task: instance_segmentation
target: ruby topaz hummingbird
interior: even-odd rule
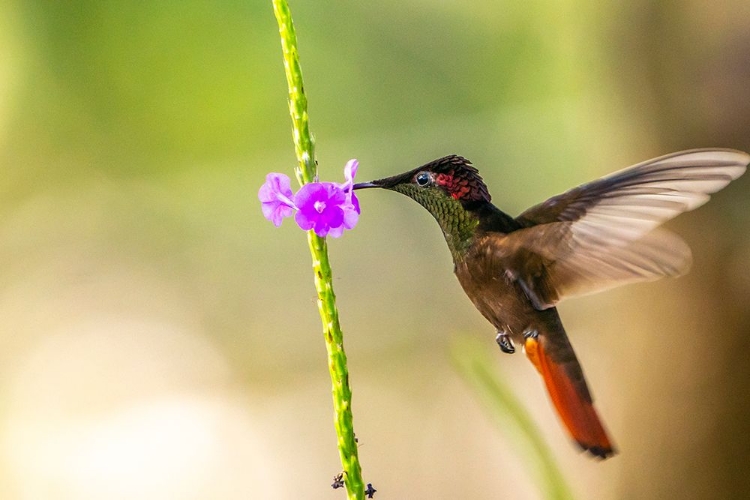
[[[354,189],[381,188],[405,194],[426,208],[439,223],[453,259],[455,276],[474,305],[497,330],[496,342],[504,353],[513,353],[519,343],[542,377],[554,406],[569,434],[581,448],[602,459],[613,455],[615,449],[596,411],[580,365],[556,309],[557,303],[568,296],[592,293],[623,284],[685,274],[692,263],[690,250],[679,237],[656,227],[679,214],[699,207],[714,193],[745,172],[750,154],[726,149],[700,149],[670,154],[635,165],[565,192],[527,210],[514,218],[494,206],[487,188],[477,170],[467,159],[452,154],[400,175],[354,185]]]

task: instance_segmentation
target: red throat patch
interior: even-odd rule
[[[489,201],[489,195],[486,188],[478,176],[467,176],[453,170],[450,170],[444,173],[438,173],[435,178],[435,182],[446,190],[454,199],[462,201]]]
[[[441,173],[436,176],[436,183],[446,189],[451,196],[455,199],[460,200],[469,193],[470,189],[467,182],[461,182],[461,179],[455,179],[453,170],[446,173]]]

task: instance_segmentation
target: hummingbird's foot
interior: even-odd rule
[[[539,335],[538,331],[536,330],[531,330],[524,332],[524,338],[527,339],[531,338],[532,339],[537,339]]]
[[[515,352],[515,348],[511,339],[505,332],[498,332],[496,337],[496,341],[502,351],[507,354],[512,354]]]

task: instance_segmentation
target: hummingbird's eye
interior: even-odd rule
[[[415,177],[416,183],[420,186],[426,186],[431,183],[431,176],[426,172],[421,172]]]

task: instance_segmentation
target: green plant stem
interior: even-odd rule
[[[339,453],[344,473],[343,477],[349,499],[364,499],[364,488],[353,426],[353,419],[351,407],[351,392],[345,352],[332,283],[332,273],[329,261],[326,240],[318,236],[311,230],[308,234],[308,242],[312,257],[315,285],[318,297],[318,307],[323,327],[331,379],[334,408],[334,422],[337,435]],[[298,53],[296,36],[289,7],[286,0],[273,0],[274,12],[279,26],[285,71],[289,92],[289,106],[292,123],[294,144],[298,163],[295,173],[300,185],[313,181],[317,175],[313,138],[309,129],[307,105]]]

